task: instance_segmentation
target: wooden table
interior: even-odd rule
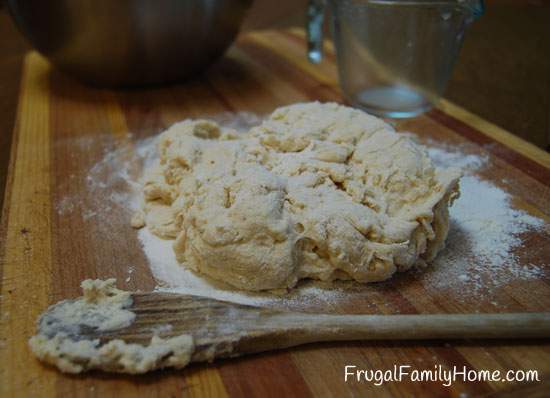
[[[182,371],[157,372],[140,378],[93,373],[81,376],[65,376],[38,363],[28,350],[27,339],[34,333],[36,317],[52,302],[78,295],[81,279],[117,277],[122,288],[151,290],[155,284],[135,234],[125,218],[83,217],[86,201],[70,203],[72,211],[59,211],[64,198],[86,192],[86,172],[110,149],[122,146],[132,147],[134,140],[154,135],[177,120],[228,111],[248,111],[264,114],[283,104],[309,100],[341,101],[332,51],[329,46],[326,62],[316,67],[303,60],[303,36],[299,31],[266,32],[243,35],[225,59],[198,80],[182,85],[151,90],[120,92],[87,88],[53,70],[48,62],[34,52],[26,56],[0,236],[0,255],[2,267],[0,337],[0,396],[98,396],[105,397],[144,396],[364,396],[368,393],[378,396],[472,396],[519,387],[526,396],[528,391],[544,391],[544,383],[514,386],[507,383],[457,383],[447,388],[436,382],[416,383],[390,383],[380,387],[365,383],[342,382],[345,364],[385,370],[404,363],[423,370],[437,364],[465,366],[469,369],[537,369],[545,381],[550,373],[550,345],[548,341],[519,342],[509,341],[494,342],[340,343],[317,345],[191,367]],[[550,156],[536,147],[445,100],[440,106],[422,117],[400,122],[397,127],[453,145],[468,143],[490,158],[492,166],[483,178],[498,180],[505,177],[513,181],[514,203],[545,218],[550,215]],[[374,288],[373,301],[355,303],[353,308],[331,308],[335,312],[374,313],[410,313],[496,311],[484,303],[456,303],[445,291],[426,293],[418,284],[390,282]],[[506,311],[547,311],[550,306],[550,285],[547,273],[532,284],[519,283],[499,293],[510,303]],[[533,236],[531,244],[548,248],[548,236]],[[135,268],[131,278],[127,279],[129,263]],[[541,254],[548,265],[548,249]]]

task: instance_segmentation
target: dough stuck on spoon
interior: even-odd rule
[[[175,124],[160,135],[158,145],[159,161],[145,172],[143,187],[143,215],[132,221],[135,227],[145,226],[161,239],[172,239],[175,256],[183,266],[240,289],[254,291],[291,288],[301,279],[310,278],[325,281],[352,279],[362,283],[387,280],[397,271],[405,271],[414,265],[432,261],[444,246],[449,227],[448,208],[458,195],[459,170],[435,168],[424,149],[380,119],[355,109],[337,104],[312,102],[296,104],[276,109],[262,124],[245,133],[223,128],[209,120],[186,120]]]

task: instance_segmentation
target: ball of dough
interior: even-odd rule
[[[174,239],[174,253],[183,266],[241,289],[257,291],[293,287],[299,279],[310,278],[322,280],[351,279],[361,282],[382,281],[418,262],[431,261],[443,247],[448,231],[448,208],[458,193],[459,170],[435,168],[423,148],[397,132],[382,120],[358,110],[333,103],[314,102],[280,107],[260,125],[245,133],[237,133],[206,120],[187,120],[176,124],[160,135],[159,143],[159,162],[146,172],[144,187],[144,222],[153,233],[164,239]]]

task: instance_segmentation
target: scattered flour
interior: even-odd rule
[[[455,288],[467,287],[469,291],[487,290],[510,282],[515,279],[533,279],[544,275],[543,264],[526,266],[521,265],[515,249],[522,245],[522,234],[530,230],[542,228],[545,224],[543,220],[529,215],[523,211],[515,209],[511,206],[509,194],[491,183],[472,175],[466,175],[461,180],[461,196],[455,203],[450,212],[452,226],[447,241],[447,247],[433,263],[434,272],[425,282],[436,287],[446,287],[456,285]]]
[[[451,225],[446,247],[428,269],[408,273],[402,277],[419,281],[428,291],[451,294],[454,298],[477,300],[516,280],[532,280],[544,277],[548,265],[526,261],[521,252],[525,235],[532,231],[543,232],[546,225],[545,221],[513,207],[511,195],[491,182],[479,178],[475,173],[491,163],[487,155],[479,154],[469,146],[450,147],[431,140],[428,153],[436,165],[461,167],[466,174],[461,180],[461,195],[450,209]],[[345,287],[325,287],[321,284],[306,282],[301,284],[289,295],[280,296],[263,293],[244,293],[192,273],[177,263],[171,247],[172,241],[161,240],[143,228],[137,234],[150,264],[152,272],[159,284],[156,290],[204,296],[251,305],[270,305],[295,307],[328,306],[345,299],[349,293]],[[131,146],[110,152],[90,170],[87,180],[87,189],[99,198],[88,214],[122,210],[129,220],[133,211],[139,207],[141,198],[139,176],[144,167],[154,161],[156,152],[154,138],[134,142]],[[261,120],[255,115],[244,113],[233,114],[227,113],[213,118],[219,123],[240,130],[245,130]],[[61,213],[68,211],[71,202],[61,200],[57,210]],[[377,288],[375,284],[368,287],[353,287],[354,292],[360,289],[370,292]]]
[[[126,283],[130,282],[131,278],[132,275],[134,271],[134,267],[133,266],[129,266],[127,271],[127,275],[128,275],[126,279],[125,280]]]
[[[432,273],[422,280],[425,285],[440,289],[451,288],[457,292],[465,291],[471,294],[489,293],[496,288],[518,279],[523,280],[537,279],[545,275],[544,268],[549,264],[534,264],[522,265],[516,251],[523,246],[522,235],[535,230],[542,231],[545,225],[545,221],[514,208],[511,203],[512,199],[509,194],[489,181],[482,180],[474,174],[490,162],[487,156],[468,152],[472,150],[470,145],[452,149],[432,141],[427,152],[437,166],[453,166],[463,169],[465,175],[460,181],[461,196],[450,209],[451,227],[447,240],[447,247],[433,263]]]
[[[476,154],[468,154],[461,151],[450,151],[441,147],[431,146],[427,148],[428,154],[434,163],[439,166],[446,167],[457,167],[463,170],[465,173],[474,171],[479,169],[487,164],[489,160],[486,155],[481,156]],[[433,142],[430,144],[434,145],[437,143]]]

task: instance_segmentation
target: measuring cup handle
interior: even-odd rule
[[[323,26],[324,16],[325,0],[309,0],[307,11],[307,21],[306,23],[308,60],[315,64],[319,63],[322,59],[323,53]]]

